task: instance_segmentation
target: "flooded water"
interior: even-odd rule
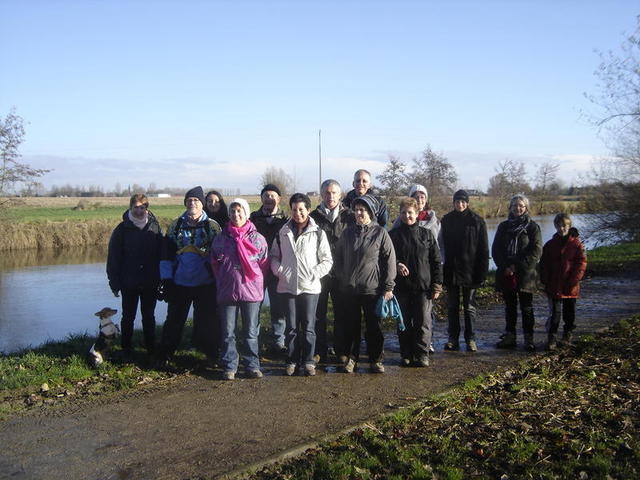
[[[4,253],[0,256],[0,352],[6,353],[24,348],[37,346],[49,340],[63,340],[70,334],[82,333],[97,334],[98,320],[93,314],[104,307],[110,307],[121,311],[120,298],[114,298],[108,287],[105,269],[106,249],[93,247],[60,251],[27,251]],[[554,232],[553,216],[535,217],[542,230],[543,241],[550,239]],[[487,220],[489,239],[491,244],[497,226],[504,218]],[[166,318],[166,303],[158,302],[156,309],[156,319],[159,324]],[[574,224],[579,229],[585,223],[582,215],[574,215]],[[588,247],[593,245],[588,239],[583,239]],[[139,314],[136,320],[136,328],[140,327]],[[492,262],[490,269],[496,266]]]

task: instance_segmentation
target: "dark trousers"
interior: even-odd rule
[[[553,334],[557,333],[561,318],[564,320],[564,331],[568,332],[574,329],[575,318],[576,300],[575,298],[566,298],[562,299],[551,299],[551,315],[548,333]]]
[[[533,293],[515,291],[503,291],[503,298],[505,302],[506,331],[512,333],[516,334],[517,312],[517,306],[519,300],[522,316],[522,326],[524,334],[533,334],[535,320],[533,306]]]
[[[285,346],[285,331],[286,327],[284,299],[282,298],[282,294],[277,292],[278,278],[274,276],[271,272],[268,272],[265,277],[265,288],[267,291],[269,296],[270,314],[271,328],[273,341],[275,345],[281,346]]]
[[[400,345],[401,357],[407,359],[418,359],[422,356],[428,355],[432,336],[432,300],[428,298],[427,293],[423,292],[421,293],[408,294],[398,293],[396,296],[400,306],[405,327],[405,331],[398,331],[398,337]]]
[[[337,355],[347,355],[344,351],[344,346],[340,345],[340,341],[344,338],[344,319],[345,307],[343,298],[338,289],[338,280],[327,275],[321,279],[322,290],[319,296],[316,314],[316,344],[315,353],[320,356],[322,360],[326,360],[329,344],[327,332],[327,325],[328,301],[330,296],[332,301],[334,318],[333,339],[333,343],[334,349]]]
[[[151,353],[155,347],[155,309],[157,300],[156,295],[157,287],[150,288],[126,289],[121,289],[122,305],[121,334],[121,345],[124,350],[128,350],[132,349],[132,339],[134,328],[134,323],[139,301],[142,321],[145,349]]]
[[[181,340],[184,326],[190,309],[193,304],[193,333],[192,340],[193,346],[204,353],[211,359],[217,360],[220,340],[220,326],[216,311],[216,288],[214,283],[195,287],[187,287],[176,284],[174,294],[168,306],[167,317],[162,330],[161,350],[162,356],[171,356],[178,347]]]
[[[343,344],[347,355],[357,362],[359,358],[361,335],[361,326],[362,318],[364,315],[365,327],[365,338],[369,360],[372,363],[380,362],[384,359],[383,349],[384,339],[381,326],[381,320],[375,313],[375,308],[378,297],[377,295],[350,295],[348,301],[345,325],[345,335]]]
[[[464,310],[464,338],[467,343],[475,338],[474,327],[477,316],[476,290],[469,287],[463,287],[456,285],[447,286],[447,304],[448,326],[448,340],[457,344],[460,336],[460,301]]]

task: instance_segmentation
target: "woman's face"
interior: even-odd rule
[[[133,217],[140,219],[144,218],[145,213],[147,209],[146,205],[140,202],[136,202],[131,208],[131,210]]]
[[[221,207],[220,200],[218,196],[214,194],[210,194],[206,199],[206,206],[208,210],[213,212],[216,213],[219,211]]]
[[[305,202],[292,203],[291,207],[292,219],[294,223],[302,225],[306,224],[308,220],[310,211],[306,206]]]
[[[417,220],[417,213],[414,207],[410,206],[411,207],[404,207],[400,212],[400,217],[402,222],[407,225],[414,225]]]
[[[242,227],[247,222],[247,218],[246,213],[242,207],[237,204],[233,204],[230,209],[229,214],[231,223],[236,227]]]
[[[417,200],[418,206],[418,211],[423,211],[427,203],[427,197],[424,193],[420,191],[416,191],[413,196],[413,198]]]
[[[365,206],[360,203],[357,203],[354,208],[356,223],[360,225],[365,225],[371,222],[371,217],[368,210]]]
[[[517,217],[521,216],[527,212],[527,209],[525,203],[521,200],[515,200],[511,205],[511,206],[510,210],[513,215]]]

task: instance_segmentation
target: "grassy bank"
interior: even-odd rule
[[[552,355],[534,357],[514,367],[471,381],[463,388],[395,413],[322,445],[287,463],[267,468],[251,476],[252,480],[299,479],[359,479],[568,478],[600,479],[637,478],[640,473],[640,335],[640,315],[621,323],[602,336],[584,337],[573,347]]]

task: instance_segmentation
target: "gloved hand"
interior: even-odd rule
[[[173,300],[175,292],[175,285],[173,281],[174,280],[166,279],[160,281],[158,288],[157,295],[157,299],[169,303]]]

